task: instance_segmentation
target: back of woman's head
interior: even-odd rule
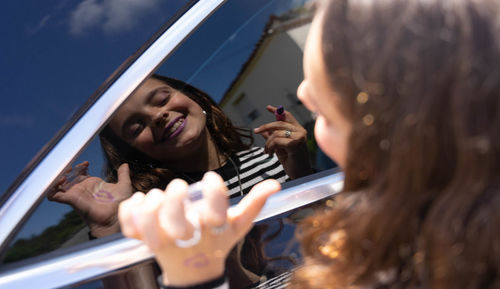
[[[99,135],[106,161],[104,172],[107,177],[107,180],[113,182],[117,181],[117,170],[120,165],[128,162],[130,170],[132,184],[136,190],[147,191],[156,187],[162,188],[166,186],[170,180],[178,176],[175,168],[170,168],[146,155],[133,147],[116,135],[108,125]],[[248,148],[254,140],[250,130],[238,128],[233,125],[231,121],[211,98],[207,93],[195,87],[180,80],[159,75],[153,75],[152,78],[163,82],[174,89],[179,91],[196,102],[205,112],[206,118],[206,126],[213,142],[215,143],[218,152],[222,155],[228,156],[234,153]]]
[[[410,287],[417,284],[439,288],[489,288],[498,287],[497,281],[500,265],[500,236],[495,233],[499,222],[500,118],[500,2],[493,0],[371,0],[333,0],[320,2],[318,12],[322,18],[322,52],[328,76],[338,96],[341,110],[352,125],[348,155],[345,167],[345,191],[357,192],[348,194],[349,208],[340,201],[338,207],[320,222],[311,221],[316,227],[309,229],[304,226],[301,235],[316,270],[305,270],[298,276],[311,276],[335,263],[336,269],[325,275],[330,287],[333,281],[343,285],[359,282],[376,282],[375,275],[394,269],[398,280],[392,279],[400,287]],[[317,249],[325,248],[324,241],[333,239],[331,234],[340,233],[343,241],[338,258]]]

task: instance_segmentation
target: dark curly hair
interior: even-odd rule
[[[344,190],[335,200],[333,207],[310,219],[302,225],[298,235],[303,245],[306,264],[295,276],[293,284],[295,288],[464,288],[500,288],[500,76],[500,3],[496,0],[394,0],[380,1],[329,0],[318,3],[317,11],[322,31],[322,56],[330,83],[340,101],[340,109],[352,125],[346,164]]]

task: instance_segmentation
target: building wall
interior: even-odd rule
[[[309,24],[291,30],[274,33],[264,39],[255,54],[230,90],[226,93],[221,104],[222,108],[237,125],[250,128],[254,128],[264,123],[274,121],[274,116],[265,109],[267,105],[277,106],[282,105],[296,117],[298,121],[304,124],[312,120],[309,112],[298,100],[296,96],[296,90],[303,78],[302,62],[303,50],[303,42],[300,38],[305,37]],[[257,145],[264,144],[263,138],[257,136],[255,140]]]

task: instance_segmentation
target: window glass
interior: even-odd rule
[[[137,50],[171,17],[180,9],[192,1],[131,0],[127,1],[115,0],[82,0],[78,1],[58,0],[26,0],[22,1],[4,1],[0,13],[0,30],[2,37],[2,44],[0,56],[0,95],[2,102],[0,109],[0,158],[2,162],[0,169],[0,195],[4,192],[33,157],[107,78],[122,63]]]
[[[269,105],[276,107],[280,105],[297,120],[297,124],[308,132],[304,148],[313,169],[309,173],[334,167],[316,146],[313,136],[314,119],[296,96],[296,90],[303,78],[302,57],[305,40],[314,11],[308,8],[309,1],[285,0],[236,0],[228,1],[206,21],[159,67],[154,76],[143,83],[117,112],[103,132],[79,158],[73,166],[84,162],[90,176],[97,177],[110,183],[120,183],[116,170],[120,163],[127,162],[132,171],[134,190],[151,187],[163,187],[172,177],[180,177],[189,182],[197,181],[202,175],[202,171],[190,169],[203,162],[204,158],[196,158],[186,132],[197,131],[197,135],[203,135],[202,131],[212,133],[206,124],[215,122],[214,106],[220,107],[223,115],[228,117],[236,127],[246,129],[243,134],[251,134],[254,140],[250,148],[227,154],[220,153],[223,141],[231,136],[217,126],[215,131],[220,133],[204,138],[213,141],[220,167],[207,161],[207,168],[217,170],[229,184],[231,196],[238,196],[248,191],[253,183],[264,175],[275,177],[284,182],[291,178],[279,174],[285,169],[268,166],[276,155],[269,156],[261,150],[266,144],[265,138],[252,132],[254,128],[276,121],[276,116],[265,107]],[[11,262],[90,240],[88,221],[75,204],[44,200],[28,221],[4,257],[3,262]],[[300,213],[291,213],[266,221],[265,230],[255,232],[257,243],[266,241],[278,231],[284,233],[279,244],[272,245],[282,251],[273,252],[273,247],[263,248],[261,263],[250,264],[251,260],[243,261],[245,267],[255,273],[249,280],[254,283],[262,276],[268,277],[283,272],[273,267],[277,264],[287,264],[283,270],[287,270],[294,266],[299,258],[295,245],[286,243],[292,238],[294,222],[307,215],[311,210]],[[101,204],[121,200],[112,189],[103,189],[104,184],[91,193],[93,200]],[[105,172],[107,162],[102,154],[107,142],[111,143],[117,153],[113,172]],[[204,92],[214,103],[203,103],[190,93],[195,90]],[[259,154],[262,159],[248,165],[256,170],[247,173],[245,157]],[[51,248],[38,249],[43,240],[51,240]],[[158,150],[157,142],[167,147],[171,142],[175,142],[168,150]],[[23,253],[28,245],[35,248],[29,256]],[[277,261],[271,268],[265,265],[265,260]],[[159,133],[152,127],[163,125],[163,130]],[[249,139],[243,137],[245,145],[249,143]],[[212,148],[205,143],[200,148]],[[164,112],[159,108],[168,107]]]
[[[179,11],[196,1],[165,1],[155,0],[127,1],[105,0],[101,1],[87,0],[77,1],[55,0],[43,1],[29,0],[25,1],[9,1],[4,3],[0,15],[0,27],[3,39],[0,57],[0,94],[4,103],[0,108],[0,157],[2,164],[0,171],[0,194],[4,192],[30,160],[113,72],[142,46]],[[19,243],[18,249],[6,254],[0,254],[6,260],[14,261],[47,252],[59,247],[85,225],[71,207],[44,200],[14,241]],[[81,157],[91,162],[89,173],[95,176],[101,176],[102,156],[97,139]],[[42,241],[50,238],[50,242]]]

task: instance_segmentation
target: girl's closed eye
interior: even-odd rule
[[[128,133],[131,138],[135,138],[136,137],[142,132],[144,128],[144,124],[140,122],[135,122],[137,123],[133,123],[129,126]]]

